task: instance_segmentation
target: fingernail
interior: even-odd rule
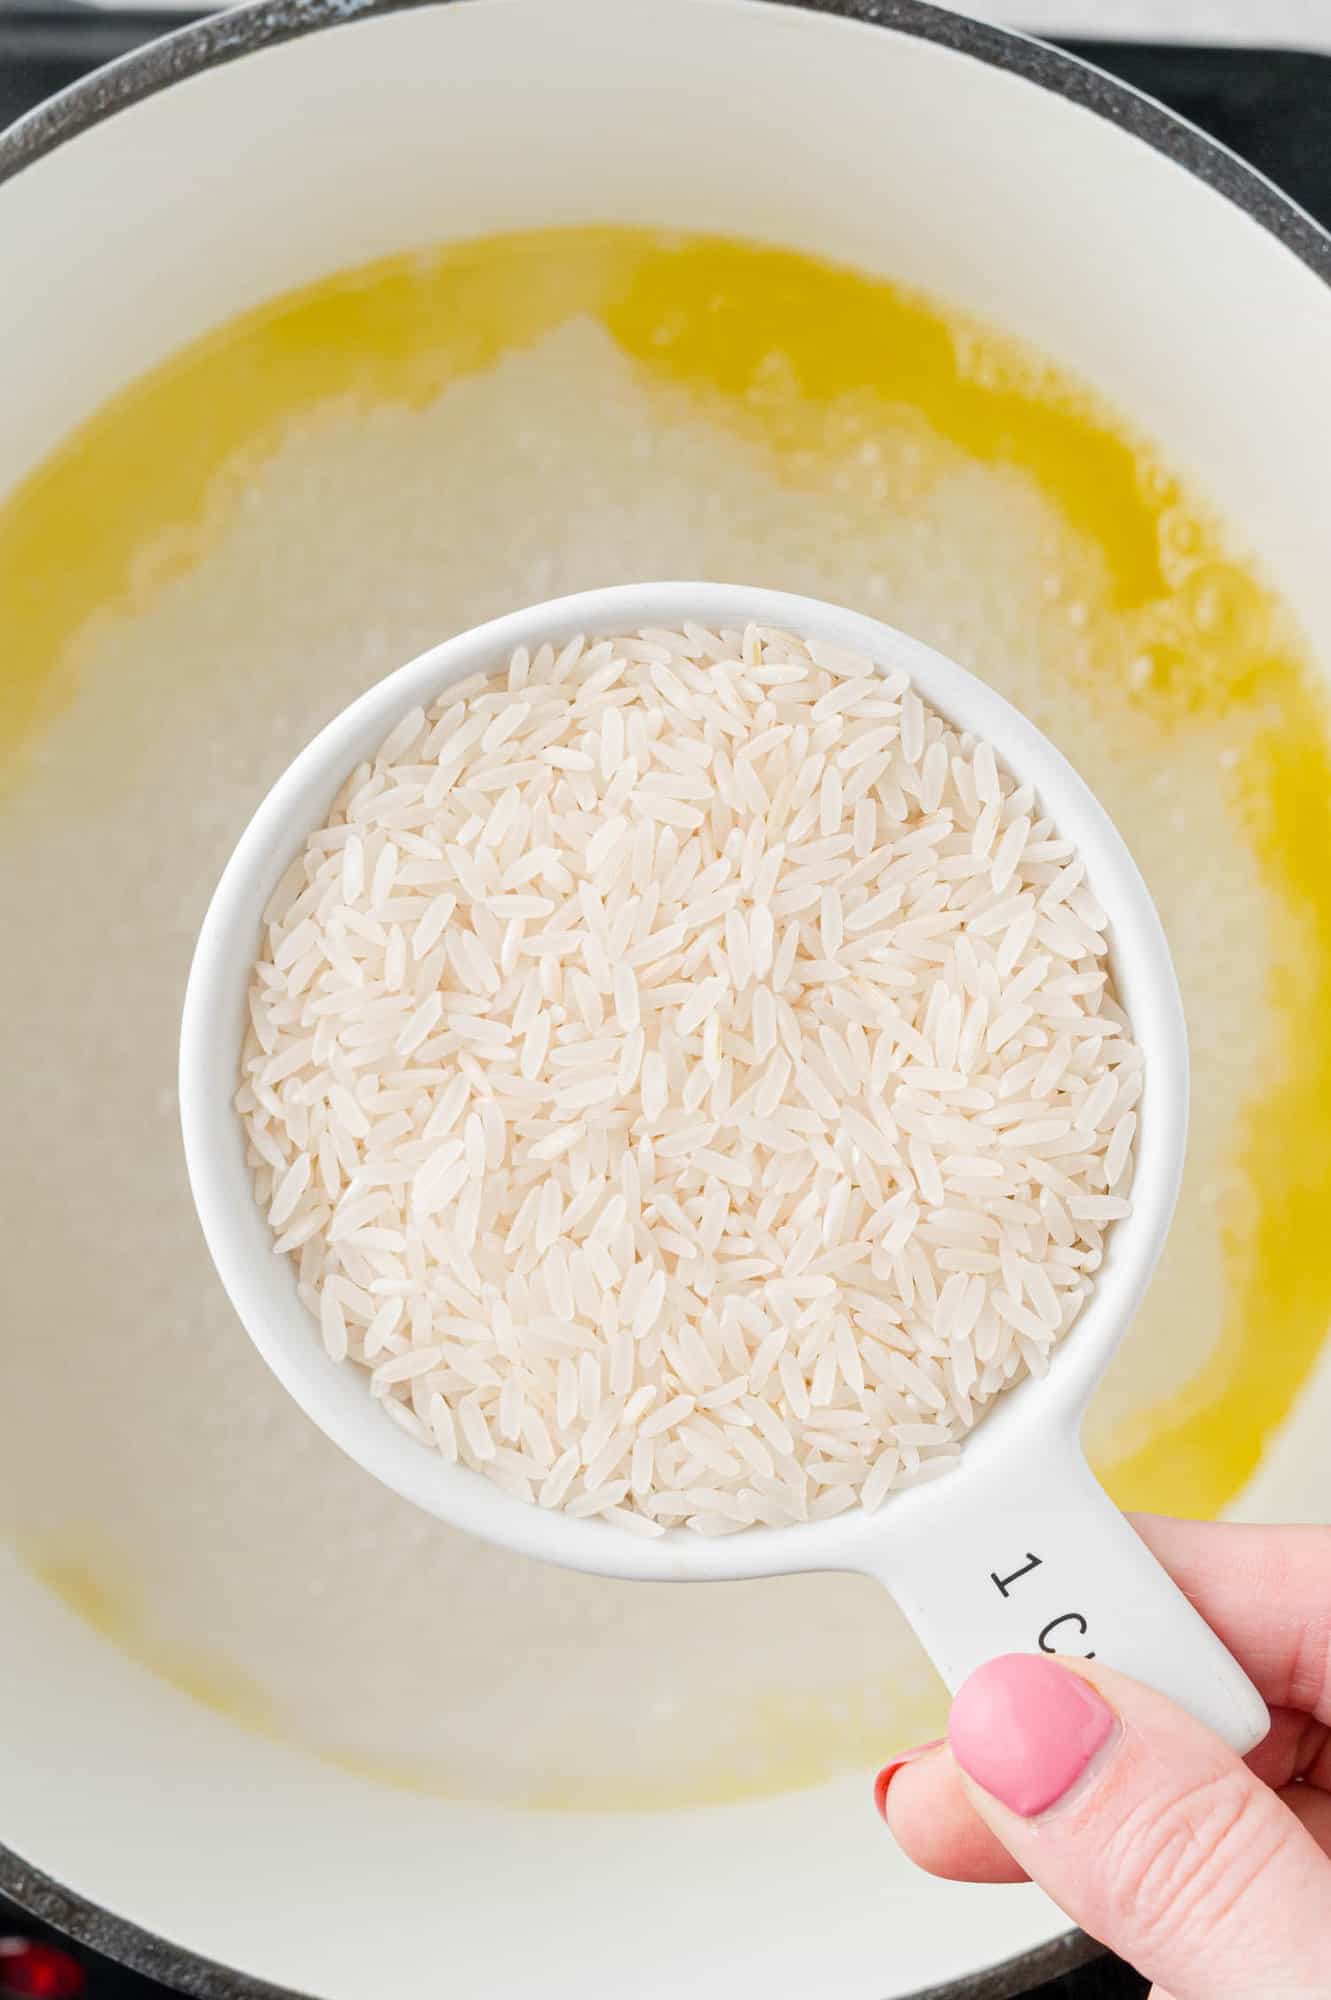
[[[1053,1660],[1033,1655],[1010,1655],[990,1661],[971,1675],[955,1697],[949,1720],[949,1739],[956,1761],[971,1778],[1000,1803],[1027,1819],[1044,1812],[1068,1794],[1117,1727],[1114,1713],[1087,1681]]]
[[[896,1773],[906,1765],[943,1746],[947,1739],[941,1738],[908,1749],[882,1768],[875,1779],[874,1798],[878,1813],[886,1820],[886,1802],[888,1789]]]

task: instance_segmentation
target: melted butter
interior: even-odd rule
[[[1320,709],[1287,660],[1272,659],[1252,670],[1264,704],[1282,719],[1259,733],[1236,775],[1237,799],[1268,880],[1279,892],[1280,921],[1270,1002],[1279,1023],[1286,1068],[1241,1115],[1233,1178],[1239,1191],[1224,1238],[1230,1306],[1221,1344],[1209,1368],[1186,1389],[1151,1411],[1141,1439],[1100,1467],[1121,1505],[1153,1511],[1207,1515],[1221,1512],[1256,1469],[1267,1441],[1283,1421],[1322,1347],[1331,1315],[1324,1239],[1330,1173],[1326,1137],[1331,1106],[1331,911],[1331,772]]]
[[[136,1662],[170,1681],[179,1691],[253,1733],[283,1741],[283,1731],[261,1691],[231,1669],[220,1667],[217,1661],[174,1654],[165,1657],[159,1647],[145,1641],[141,1620],[127,1597],[112,1589],[77,1558],[33,1558],[29,1564],[33,1572],[77,1616]]]
[[[738,1803],[812,1787],[827,1781],[829,1722],[844,1736],[865,1744],[862,1761],[871,1761],[880,1745],[882,1708],[890,1702],[895,1727],[910,1740],[924,1741],[944,1730],[946,1712],[933,1690],[902,1703],[897,1689],[867,1682],[830,1717],[825,1703],[814,1696],[755,1694],[746,1723],[751,1741],[767,1746],[767,1755],[750,1763],[741,1781],[722,1763],[701,1781],[696,1771],[680,1775],[675,1785],[654,1782],[649,1803],[654,1810]],[[145,1632],[145,1619],[128,1596],[113,1591],[79,1559],[32,1558],[31,1571],[81,1620],[139,1665],[169,1681],[181,1693],[254,1734],[290,1747],[290,1731],[254,1682],[213,1660],[177,1651],[167,1654]],[[462,1802],[474,1797],[474,1784],[440,1757],[393,1756],[319,1746],[314,1752],[320,1761],[357,1778],[409,1792]],[[643,1810],[642,1781],[630,1770],[598,1773],[593,1791],[571,1797],[567,1789],[498,1770],[488,1804],[545,1812]],[[673,1719],[675,1728],[689,1730],[692,1718],[686,1702]]]
[[[795,255],[714,239],[676,239],[644,231],[594,229],[510,236],[383,263],[318,284],[223,327],[125,391],[74,434],[0,508],[0,590],[9,638],[0,662],[0,765],[15,782],[45,720],[72,694],[67,665],[77,633],[97,615],[131,608],[199,560],[294,417],[334,398],[416,406],[578,313],[594,316],[645,370],[702,398],[710,419],[761,440],[795,471],[883,422],[923,425],[975,460],[1022,470],[1101,559],[1115,617],[1089,632],[1083,671],[1113,707],[1131,701],[1165,733],[1233,719],[1242,748],[1227,784],[1258,859],[1276,927],[1271,1007],[1280,1022],[1281,1064],[1239,1116],[1225,1233],[1228,1315],[1220,1348],[1199,1378],[1109,1439],[1099,1466],[1122,1503],[1178,1512],[1220,1511],[1239,1491],[1300,1390],[1331,1323],[1331,1265],[1321,1248],[1330,1176],[1324,1137],[1331,1124],[1331,761],[1320,692],[1277,607],[1148,451],[1036,358],[887,284]],[[717,1798],[787,1788],[824,1777],[826,1718],[784,1704],[769,1719],[785,1750],[771,1782],[718,1783]],[[277,1733],[260,1694],[207,1664],[155,1656],[148,1662],[197,1698],[253,1728]],[[74,1562],[44,1566],[46,1581],[112,1641],[143,1657],[135,1620]],[[347,1767],[448,1791],[449,1777],[348,1757]]]

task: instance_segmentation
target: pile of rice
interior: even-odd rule
[[[895,675],[864,658],[767,628],[714,632],[692,626],[517,652],[501,673],[475,676],[400,721],[372,763],[358,767],[270,902],[238,1092],[258,1198],[334,1360],[353,1360],[401,1428],[526,1500],[654,1535],[679,1524],[711,1534],[825,1518],[948,1468],[977,1417],[1016,1376],[1041,1371],[1088,1296],[1108,1225],[1127,1214],[1142,1060],[1108,982],[1106,924],[1079,857],[984,743],[954,730]]]

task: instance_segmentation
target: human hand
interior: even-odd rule
[[[1331,1993],[1331,1529],[1210,1526],[1144,1516],[1135,1522],[1142,1536],[1246,1669],[1272,1709],[1272,1731],[1245,1762],[1164,1697],[1093,1662],[1012,1655],[976,1670],[954,1699],[946,1742],[906,1753],[878,1775],[877,1802],[896,1839],[918,1865],[948,1879],[992,1883],[1034,1879],[1087,1931],[1156,1982],[1152,2000],[1327,2000]]]

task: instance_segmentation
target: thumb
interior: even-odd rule
[[[1009,1655],[984,1665],[965,1682],[953,1702],[948,1739],[976,1809],[1015,1859],[1076,1922],[1179,2000],[1326,2000],[1331,1951],[1331,1863],[1296,1818],[1216,1737],[1162,1696],[1109,1670],[1029,1655]]]

